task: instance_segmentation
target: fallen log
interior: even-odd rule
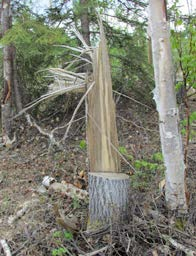
[[[55,182],[50,185],[49,188],[49,192],[59,192],[66,195],[66,196],[70,197],[74,199],[77,198],[81,200],[85,200],[88,199],[88,192],[86,190],[80,189],[73,185],[64,181],[61,183]]]

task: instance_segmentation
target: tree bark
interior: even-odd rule
[[[90,25],[88,11],[88,0],[80,0],[80,5],[81,11],[80,15],[81,27],[81,32],[86,43],[90,46]]]
[[[13,77],[13,64],[12,51],[12,47],[10,46],[4,46],[3,51],[3,65],[4,85],[4,89],[2,97],[1,107],[2,123],[2,127],[3,143],[8,146],[11,142],[12,134],[12,125],[10,120],[12,116],[12,99]],[[12,16],[11,15],[10,0],[2,0],[1,11],[1,13],[2,37],[11,26],[11,20]]]
[[[116,222],[128,220],[128,216],[129,194],[130,183],[129,176],[125,174],[119,173],[112,173],[91,172],[89,175],[89,224],[88,229],[95,229],[100,228],[104,225]]]
[[[187,210],[187,206],[185,192],[185,169],[181,135],[179,131],[179,113],[176,102],[176,98],[174,84],[174,69],[172,61],[172,56],[169,35],[169,31],[166,12],[165,0],[149,0],[150,18],[150,25],[152,45],[153,57],[154,72],[156,87],[154,91],[154,96],[159,114],[159,123],[161,142],[162,149],[166,171],[165,175],[166,177],[166,183],[165,194],[167,206],[171,210],[175,210],[180,213],[185,213]]]
[[[88,6],[89,0],[80,0],[80,15],[81,29],[81,33],[85,42],[89,46],[91,45],[90,40],[90,23],[88,10]],[[86,63],[85,66],[81,67],[79,71],[82,72],[86,72],[88,76],[90,72],[91,74],[92,72],[92,65],[91,65],[88,63]],[[84,58],[90,60],[90,58],[88,54],[84,54]]]
[[[16,50],[14,46],[13,47],[13,56],[12,54],[13,60],[13,77],[14,93],[14,97],[13,101],[14,100],[17,112],[20,112],[22,109],[22,104],[21,89],[19,83],[17,72],[16,59]]]

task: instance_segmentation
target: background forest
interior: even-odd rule
[[[167,1],[167,17],[170,24],[170,37],[175,77],[175,88],[180,117],[180,131],[182,137],[188,189],[187,196],[189,210],[186,216],[175,216],[170,213],[165,205],[164,195],[165,191],[164,166],[159,135],[159,122],[152,91],[155,87],[152,50],[148,19],[148,0],[114,0],[106,1],[96,0],[50,1],[45,9],[40,7],[43,3],[35,1],[1,0],[0,74],[1,110],[0,173],[0,255],[41,255],[154,255],[195,255],[196,240],[195,235],[196,213],[195,188],[196,160],[195,154],[196,132],[195,128],[196,114],[195,108],[196,104],[196,69],[195,61],[196,45],[196,13],[194,1],[186,0],[186,6],[179,0]],[[118,151],[121,157],[122,172],[129,176],[131,185],[130,206],[130,220],[128,224],[115,224],[95,232],[87,232],[88,218],[88,199],[83,200],[83,195],[74,196],[59,188],[49,187],[54,182],[61,184],[70,184],[86,193],[88,182],[89,161],[87,151],[85,116],[85,102],[81,102],[84,93],[82,89],[66,93],[65,75],[61,70],[68,69],[70,78],[73,74],[91,73],[91,68],[82,61],[89,58],[82,50],[83,44],[78,35],[82,35],[84,42],[93,48],[98,45],[100,34],[99,14],[102,20],[106,38],[110,61],[114,99],[116,108],[116,118],[119,144]],[[11,64],[11,87],[5,83],[5,66]],[[6,25],[2,6],[8,3],[12,7]],[[4,105],[8,103],[9,110],[5,113]],[[50,180],[48,185],[43,182],[45,177]],[[74,120],[69,127],[74,112]],[[7,128],[7,137],[3,134]]]

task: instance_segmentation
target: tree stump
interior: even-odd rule
[[[105,225],[111,223],[124,221],[128,219],[129,194],[130,184],[130,180],[128,175],[120,173],[90,172],[89,175],[89,218],[88,229],[96,229],[100,228]]]

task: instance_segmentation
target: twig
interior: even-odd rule
[[[127,235],[128,241],[127,250],[126,248],[126,253],[128,253],[130,249],[131,241],[131,240],[128,234]]]
[[[69,125],[71,123],[69,122],[64,125],[59,127],[54,128],[51,132],[52,133],[56,132],[58,130],[63,129]],[[71,122],[73,123],[77,122],[85,118],[85,116],[82,117],[77,119]]]
[[[5,254],[5,256],[12,256],[10,249],[6,241],[7,240],[1,239],[0,242],[0,244]]]
[[[186,94],[184,100],[186,111],[186,137],[185,144],[184,155],[185,171],[185,177],[186,177],[188,169],[188,149],[189,145],[190,133],[190,109],[187,95]]]
[[[35,206],[38,202],[39,204],[39,200],[38,199],[34,199],[29,201],[24,202],[24,203],[21,209],[18,211],[17,212],[14,216],[10,216],[8,220],[8,224],[11,225],[18,219],[22,217],[29,209],[30,207]]]
[[[87,90],[80,100],[76,108],[75,109],[71,119],[68,126],[64,136],[63,139],[64,140],[66,139],[72,123],[78,110],[85,99],[87,95],[93,87],[95,84],[95,82],[92,82]]]
[[[13,252],[12,253],[13,256],[16,255],[17,255],[17,253],[25,247],[30,241],[28,240],[26,241],[17,249]]]
[[[108,246],[106,246],[102,248],[89,253],[86,253],[85,256],[92,256],[97,255],[97,254],[107,250],[110,246],[109,244]],[[83,256],[85,255],[79,254],[79,256]],[[111,245],[114,246],[114,245],[115,244]]]
[[[54,136],[53,131],[52,132],[44,131],[36,122],[31,120],[31,116],[28,114],[26,114],[26,118],[28,123],[29,123],[29,125],[36,128],[39,132],[41,134],[49,138],[50,140],[50,147],[51,145],[55,145],[59,148],[63,148],[62,147],[58,141],[57,142]]]
[[[80,231],[80,234],[84,240],[88,245],[91,250],[95,250],[94,249],[90,243],[88,241],[83,233],[83,232]]]
[[[113,92],[120,95],[133,101],[137,103],[150,109],[151,109],[153,108],[149,106],[140,102],[129,96],[122,93],[117,92],[119,91],[113,90]]]
[[[180,250],[185,252],[187,256],[194,256],[196,255],[196,251],[191,250],[191,249],[186,247],[178,242],[172,238],[166,235],[163,235],[163,238],[167,241],[168,241],[176,248]]]
[[[74,90],[78,90],[84,88],[85,88],[84,82],[80,84],[71,86],[63,88],[64,89],[60,89],[53,92],[49,93],[46,94],[41,96],[41,97],[37,99],[33,102],[31,102],[28,106],[23,109],[10,120],[15,119],[17,118],[23,114],[25,114],[27,111],[28,110],[32,108],[42,102],[42,101],[56,97],[60,95],[62,95],[68,92],[70,92]]]
[[[194,159],[188,155],[188,158],[193,161],[196,162],[196,160]]]
[[[138,128],[141,129],[149,131],[158,133],[158,130],[154,130],[143,127],[138,125],[134,122],[130,120],[125,119],[124,117],[118,116],[116,117],[119,118],[122,120],[126,122],[128,122],[132,124]]]

